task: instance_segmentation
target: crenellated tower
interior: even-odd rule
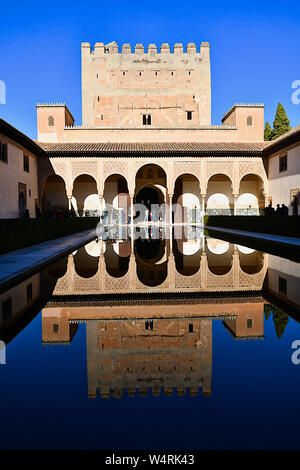
[[[202,42],[199,51],[194,43],[189,43],[185,51],[182,44],[175,44],[172,52],[168,43],[161,44],[160,50],[155,44],[150,44],[146,50],[142,44],[136,44],[134,51],[129,44],[123,44],[121,51],[115,41],[108,44],[96,43],[92,51],[89,43],[82,43],[81,47],[82,63],[82,126],[87,127],[166,127],[189,127],[206,126],[211,124],[211,87],[210,64],[210,51],[208,42]]]

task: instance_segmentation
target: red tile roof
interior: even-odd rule
[[[300,144],[300,125],[299,125],[289,131],[276,139],[272,141],[268,142],[266,142],[267,145],[264,150],[264,155],[268,156],[273,154],[284,149],[293,144],[298,143]]]
[[[220,154],[261,153],[265,147],[267,143],[263,142],[243,143],[193,143],[195,142],[187,143],[166,142],[162,143],[98,143],[71,142],[67,143],[38,143],[48,154],[55,154],[59,155],[66,154],[90,154],[107,154],[134,153],[159,153],[163,152],[168,153],[194,153],[192,152],[207,154]]]

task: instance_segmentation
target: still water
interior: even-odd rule
[[[117,233],[112,241],[105,238],[90,243],[8,290],[0,294],[0,338],[7,346],[1,353],[0,378],[1,420],[0,449],[180,449],[299,448],[299,426],[300,366],[294,342],[300,339],[300,263],[207,236],[192,229],[182,238],[165,239],[163,232],[154,233],[147,229],[142,239],[131,240],[127,233]]]

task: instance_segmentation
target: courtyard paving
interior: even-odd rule
[[[38,269],[50,262],[54,261],[64,255],[97,238],[95,229],[93,229],[55,239],[2,255],[0,257],[0,288],[1,290],[13,281],[19,280],[30,275]]]

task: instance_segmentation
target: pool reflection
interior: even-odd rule
[[[204,396],[212,395],[213,337],[213,323],[221,320],[226,335],[230,335],[235,340],[264,340],[264,322],[273,320],[277,338],[282,338],[290,316],[298,321],[300,313],[300,295],[299,290],[300,264],[224,241],[206,237],[192,230],[182,239],[165,239],[163,232],[148,231],[144,239],[133,240],[125,233],[117,233],[114,240],[96,240],[81,248],[18,285],[1,294],[0,338],[8,342],[21,332],[42,309],[42,343],[47,346],[70,345],[82,323],[86,328],[87,372],[87,395],[91,398],[98,396],[104,398],[141,395],[184,395],[197,396],[200,390]]]

